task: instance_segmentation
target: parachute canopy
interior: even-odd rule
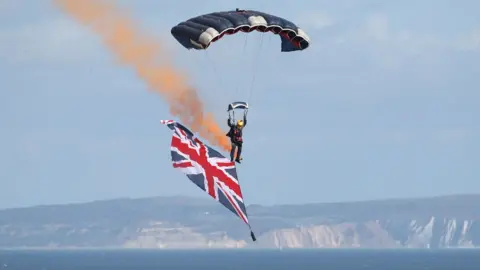
[[[227,111],[231,111],[237,109],[248,109],[248,103],[246,102],[237,101],[239,102],[234,102],[228,105],[228,107]]]
[[[255,30],[264,33],[270,32],[279,35],[281,39],[281,52],[289,52],[303,50],[309,47],[310,40],[306,33],[291,22],[283,18],[262,12],[250,10],[241,10],[237,9],[233,11],[227,11],[217,12],[201,15],[187,20],[178,24],[171,29],[171,33],[179,43],[188,49],[206,50],[212,42],[218,41],[225,35],[230,35],[238,33],[239,31],[249,33]]]

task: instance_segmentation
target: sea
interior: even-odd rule
[[[195,270],[285,270],[418,270],[480,270],[480,249],[399,249],[374,250],[364,249],[294,249],[272,250],[248,250],[229,249],[225,250],[61,250],[0,250],[0,270]]]

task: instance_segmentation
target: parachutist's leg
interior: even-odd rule
[[[236,160],[241,160],[242,145],[242,144],[241,142],[238,146],[237,155]]]
[[[236,144],[232,142],[231,146],[231,150],[230,155],[232,163],[234,161],[234,157],[236,148]]]

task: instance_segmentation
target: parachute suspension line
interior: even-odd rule
[[[247,57],[244,57],[248,41],[248,36],[250,36],[246,33],[244,33],[244,38],[245,36],[243,49],[242,54],[242,56],[240,57],[245,58]],[[236,84],[235,97],[236,99],[239,96],[240,90],[242,86],[240,84]]]
[[[235,120],[235,112],[233,109],[230,114],[230,117],[233,121],[235,125],[236,118]]]
[[[211,65],[213,70],[216,77],[214,81],[218,81],[220,82],[220,86],[223,90],[224,87],[223,82],[223,76],[220,76],[220,75],[217,70],[214,62],[210,57],[208,51],[209,50],[204,50],[207,58],[210,64]]]
[[[266,41],[266,45],[265,47],[267,48],[266,52],[267,56],[265,60],[264,58],[265,63],[274,63],[273,59],[274,55],[271,50],[268,49],[270,45],[271,46],[272,39],[277,38],[277,36],[275,35],[266,35],[268,36],[268,40]],[[250,151],[255,154],[257,154],[259,150],[259,148],[253,148],[248,151]],[[264,87],[263,87],[257,90],[257,95],[258,93],[258,92],[264,89]],[[249,105],[251,104],[251,101],[249,100]],[[270,67],[269,66],[269,71],[271,71]],[[273,74],[277,74],[275,69],[275,73]],[[275,67],[277,66],[275,65],[274,65]],[[250,99],[251,95],[250,96],[249,98]],[[248,113],[248,112],[249,111],[245,112]]]
[[[258,51],[257,50],[257,54],[253,60],[253,66],[252,68],[253,72],[253,76],[250,87],[247,99],[247,101],[249,104],[256,77],[257,70],[258,64],[261,61],[258,61],[259,58],[262,53],[262,48],[264,35],[261,35],[260,47]]]
[[[267,58],[261,58],[264,59],[264,63],[273,63],[272,55],[273,55],[270,50],[267,49],[265,54],[267,54]],[[264,47],[268,48],[271,44],[271,42],[272,38],[276,38],[276,36],[272,35],[266,35],[268,36],[268,40],[266,42],[266,46]],[[260,91],[264,90],[265,87],[258,89],[256,93],[258,93],[258,91]],[[278,69],[277,65],[275,65],[275,69]],[[271,71],[273,70],[269,67],[268,70]],[[276,72],[278,70],[275,70],[275,71],[273,74],[277,74]],[[271,74],[273,73],[269,73]]]

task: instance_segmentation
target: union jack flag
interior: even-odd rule
[[[256,241],[255,236],[251,229],[248,218],[247,213],[237,175],[235,164],[225,157],[220,153],[202,142],[187,128],[178,122],[171,120],[161,120],[161,123],[167,125],[173,132],[170,149],[173,167],[178,169],[185,173],[190,180],[216,200],[244,221],[250,228],[252,240]]]

